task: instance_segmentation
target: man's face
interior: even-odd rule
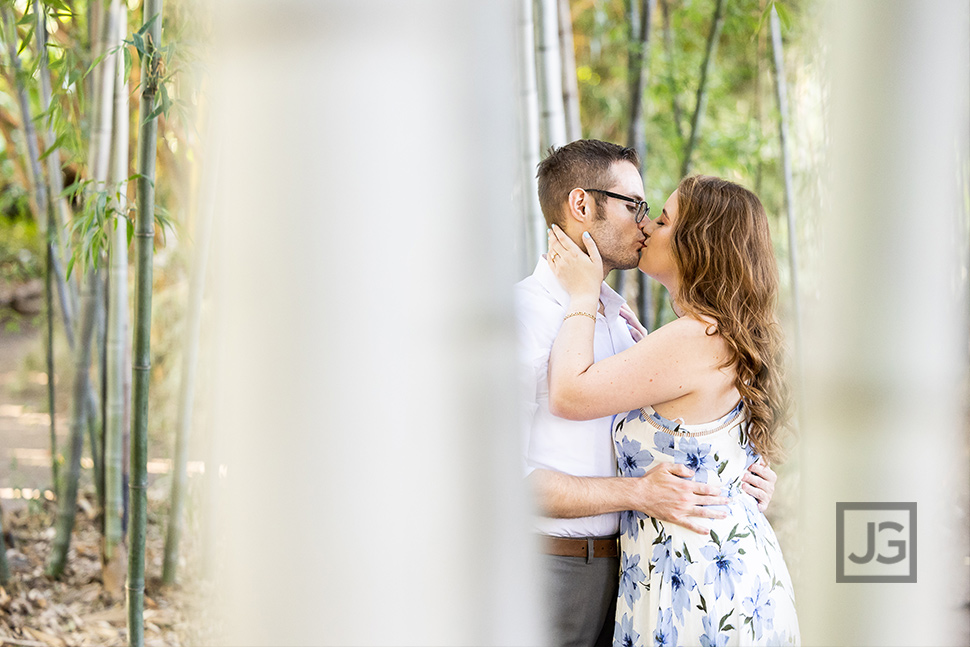
[[[636,205],[626,201],[598,194],[599,202],[592,201],[592,193],[588,193],[593,206],[595,218],[589,224],[589,232],[595,241],[603,260],[604,268],[607,272],[612,269],[631,269],[638,265],[645,237],[635,220]],[[631,162],[622,161],[612,164],[613,185],[605,187],[586,187],[605,190],[639,200],[643,200],[644,189],[640,173]]]

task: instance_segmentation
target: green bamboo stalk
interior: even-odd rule
[[[182,369],[182,378],[179,395],[178,421],[174,459],[169,524],[166,539],[162,580],[163,584],[170,585],[174,583],[176,574],[187,478],[187,451],[192,419],[196,367],[198,355],[203,296],[214,209],[214,166],[218,163],[214,153],[207,164],[201,190],[203,197],[200,205],[189,296],[189,308],[187,320],[187,340]]]
[[[629,65],[631,82],[631,113],[628,134],[628,145],[636,150],[641,160],[641,173],[646,187],[647,183],[646,171],[648,167],[645,122],[644,95],[648,86],[648,79],[650,64],[650,47],[656,0],[630,0],[631,18],[631,29]],[[648,277],[636,269],[620,273],[617,282],[619,292],[622,287],[622,279],[626,276],[635,275],[637,283],[638,305],[638,316],[648,329],[652,329],[652,319],[649,306],[652,289],[652,285]]]
[[[696,147],[707,102],[707,81],[711,71],[716,53],[716,49],[724,21],[725,0],[717,0],[711,28],[701,69],[701,75],[698,87],[695,109],[692,120],[689,138],[685,148],[681,173],[681,177],[686,177],[690,169],[692,155]]]
[[[160,81],[161,59],[158,48],[161,40],[162,0],[144,0],[143,21],[148,27],[145,33],[146,54],[142,57],[141,90],[139,113],[140,132],[138,146],[137,213],[135,230],[137,262],[133,365],[134,369],[130,476],[131,520],[129,531],[128,615],[129,645],[143,647],[144,633],[145,535],[147,523],[147,433],[150,366],[150,343],[153,251],[154,233],[154,190],[157,141],[157,115],[150,118],[154,111]]]
[[[52,283],[54,247],[51,237],[51,232],[55,226],[50,209],[48,215],[48,235],[46,249],[45,301],[47,325],[46,356],[50,442],[52,478],[52,488],[54,492],[58,492],[60,487],[59,470],[60,457],[57,451],[57,444],[55,420],[56,409],[55,386],[54,337],[53,287]]]
[[[61,196],[64,188],[61,164],[61,154],[59,149],[48,153],[46,158],[49,195],[48,208],[51,212],[56,225],[51,232],[54,238],[56,256],[59,266],[63,267],[67,254],[64,238],[61,234],[71,217],[70,208],[66,197]],[[42,114],[47,114],[51,107],[52,95],[47,46],[47,14],[46,5],[40,0],[35,0],[34,7],[36,22],[35,29],[38,51],[38,60],[37,71],[40,82],[40,109]],[[48,126],[42,130],[45,151],[49,151],[57,139],[48,119]],[[75,282],[66,282],[72,313],[78,310],[78,296]]]
[[[660,0],[663,20],[663,40],[666,57],[667,67],[666,79],[671,95],[672,116],[678,138],[682,143],[684,138],[680,104],[678,98],[678,90],[674,74],[674,52],[668,0]]]
[[[113,563],[119,556],[119,546],[124,540],[122,524],[124,515],[123,440],[125,433],[125,376],[130,370],[127,353],[128,279],[127,196],[129,120],[127,78],[121,60],[116,60],[113,81],[114,102],[112,148],[109,183],[112,188],[111,209],[112,215],[108,222],[110,287],[106,337],[106,376],[104,444],[104,468],[105,482],[103,563],[106,570],[114,570]],[[123,40],[127,22],[127,8],[114,0],[109,11],[116,16],[116,44]],[[116,581],[120,591],[123,578]]]
[[[94,70],[95,79],[91,104],[91,129],[88,153],[88,167],[95,195],[106,190],[110,161],[113,118],[114,74],[117,56],[105,56]],[[104,483],[104,466],[102,446],[103,433],[101,412],[104,404],[95,394],[93,387],[89,396],[88,436],[92,460],[94,465],[94,480],[99,506],[103,509],[105,504]],[[113,44],[117,30],[117,11],[113,14],[109,11],[100,21],[100,32],[93,46],[96,58],[102,52],[107,52]],[[104,367],[104,303],[100,300],[94,304],[98,346],[98,367]],[[99,382],[104,389],[104,378]],[[94,199],[90,193],[86,199]]]
[[[6,550],[5,541],[3,535],[3,530],[2,509],[0,509],[0,586],[6,585],[10,578],[10,573],[6,555]]]
[[[82,316],[80,324],[80,333],[75,351],[75,376],[72,420],[70,427],[71,450],[68,465],[68,471],[58,498],[58,510],[55,533],[47,573],[53,577],[59,577],[63,572],[66,563],[76,512],[81,456],[83,448],[83,436],[88,414],[87,393],[89,388],[91,339],[94,329],[95,309],[91,302],[100,298],[100,282],[94,271],[89,271],[86,278],[85,289],[82,293]]]
[[[53,270],[54,266],[54,254],[59,253],[64,254],[62,249],[55,250],[55,240],[60,240],[58,225],[53,207],[53,200],[49,199],[47,211],[46,261],[45,276],[45,304],[47,324],[46,355],[47,381],[52,479],[52,490],[57,493],[60,489],[59,470],[60,458],[57,451],[57,444],[55,418],[56,412],[54,350]],[[42,82],[42,112],[46,112],[50,103],[50,91],[49,70],[47,66],[46,35],[46,10],[41,0],[35,0],[34,7],[37,25],[35,31],[37,40],[39,61],[38,67],[42,80],[47,72],[46,85]],[[48,128],[45,132],[45,149],[50,150],[53,134]],[[44,101],[46,89],[46,104]],[[51,154],[48,159],[55,156]]]

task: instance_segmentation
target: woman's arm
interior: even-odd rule
[[[594,364],[593,343],[595,321],[587,316],[566,316],[552,349],[549,366],[550,410],[554,415],[575,420],[587,420],[676,399],[694,392],[700,377],[720,360],[711,339],[707,334],[708,324],[694,319],[682,318],[655,331],[626,351]],[[588,256],[563,233],[555,228],[550,236],[550,254],[553,270],[571,297],[568,313],[584,312],[594,315],[598,306],[599,284],[602,279],[602,262],[595,243],[584,234]]]

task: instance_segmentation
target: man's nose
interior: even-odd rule
[[[640,224],[641,231],[647,236],[649,237],[653,232],[656,227],[655,222],[645,217]]]

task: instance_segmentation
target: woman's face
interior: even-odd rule
[[[669,287],[677,275],[677,267],[673,252],[672,241],[673,226],[678,216],[678,192],[675,190],[666,201],[660,215],[645,225],[643,229],[647,239],[640,257],[639,270],[652,277]]]

